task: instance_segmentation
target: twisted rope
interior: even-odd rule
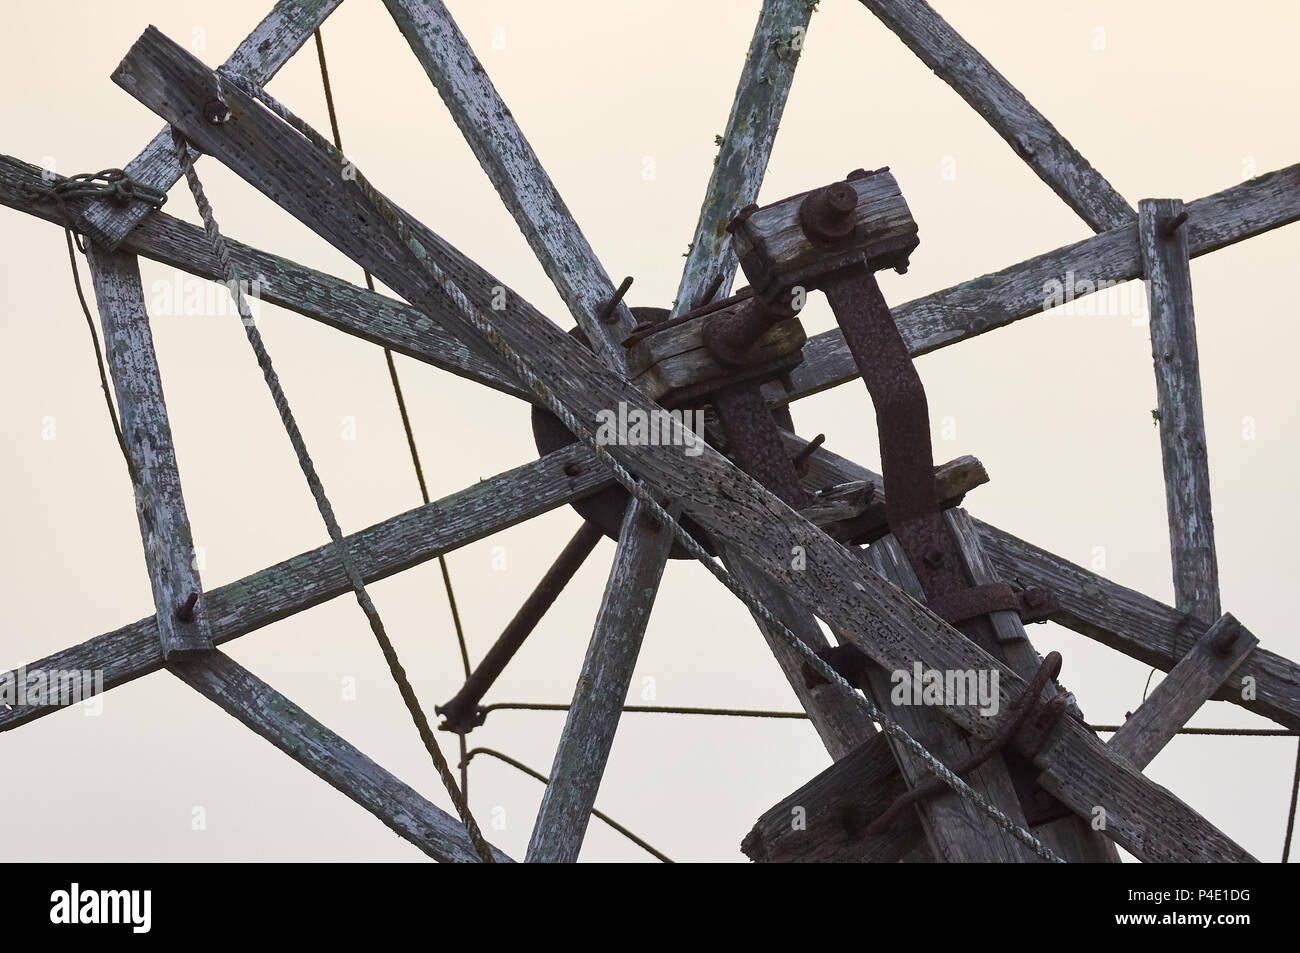
[[[381,620],[349,553],[341,529],[310,456],[301,433],[243,293],[238,275],[197,174],[183,135],[173,126],[172,131],[175,150],[204,224],[204,230],[215,253],[279,415],[358,602],[367,618],[396,684],[423,742],[480,858],[487,863],[494,863],[494,858],[459,788]]]
[[[460,314],[465,318],[537,397],[561,422],[609,467],[617,481],[644,506],[654,519],[673,533],[677,541],[742,602],[781,635],[815,672],[851,699],[864,713],[919,757],[944,783],[976,806],[999,827],[1048,862],[1065,863],[1059,856],[971,787],[863,695],[774,616],[768,608],[708,555],[701,545],[676,521],[635,476],[619,463],[479,311],[450,276],[428,255],[404,216],[368,180],[352,163],[353,181],[369,205],[384,219]],[[228,73],[226,78],[268,108],[318,148],[342,163],[348,161],[323,137],[264,90]]]
[[[383,352],[423,504],[430,504],[430,497],[392,350],[385,347]],[[440,553],[437,557],[460,654],[465,677],[469,677],[472,669],[463,626],[446,557]],[[342,153],[341,132],[326,57],[322,30],[318,27],[314,33],[322,86],[334,144],[338,152]],[[458,735],[460,754],[461,790],[469,801],[467,743],[464,733]],[[367,289],[372,292],[376,290],[373,277],[368,269],[362,268]]]

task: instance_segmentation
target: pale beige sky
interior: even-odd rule
[[[635,274],[630,304],[666,305],[672,297],[759,4],[752,2],[450,2],[450,7],[611,275]],[[933,4],[1017,86],[1127,198],[1199,197],[1300,160],[1295,5],[1246,0],[1228,17],[1210,2],[938,2]],[[8,766],[0,827],[5,859],[417,859],[421,856],[371,817],[175,680],[159,673],[106,694],[99,717],[67,710],[0,737]],[[1172,599],[1149,336],[1141,308],[1133,315],[1045,314],[922,359],[940,459],[973,452],[993,477],[967,499],[971,512],[1084,565],[1104,557],[1106,575],[1165,601]],[[0,508],[1,671],[152,613],[128,478],[112,438],[57,227],[8,211],[0,215],[0,310],[11,356],[0,384],[5,461]],[[885,296],[897,304],[1087,236],[1088,230],[960,99],[854,0],[824,0],[813,20],[761,198],[767,202],[865,167],[891,166],[911,206],[923,239],[907,276],[885,276]],[[1196,260],[1193,271],[1223,601],[1273,652],[1300,657],[1293,617],[1299,519],[1290,503],[1297,461],[1294,365],[1300,228],[1292,226]],[[217,296],[198,313],[166,314],[158,296],[152,320],[187,502],[209,589],[326,541],[324,532],[236,320]],[[4,152],[72,174],[126,163],[161,125],[107,77],[150,22],[216,66],[270,7],[272,0],[120,0],[112,9],[83,1],[13,8],[0,44]],[[380,2],[348,0],[324,27],[345,147],[374,183],[565,326],[572,323]],[[828,759],[807,723],[625,716],[597,805],[677,859],[740,860],[739,840],[762,811],[824,767]],[[269,306],[261,325],[345,531],[357,530],[420,502],[379,349]],[[447,804],[359,611],[346,597],[229,644],[229,653],[439,804]],[[697,566],[675,563],[668,570],[633,683],[632,701],[790,709],[795,701],[745,611]],[[1293,740],[1177,738],[1148,772],[1262,859],[1278,859],[1295,748]],[[535,457],[524,405],[432,369],[398,359],[433,494],[442,495]],[[454,553],[449,559],[474,659],[480,658],[578,524],[567,508]],[[488,698],[492,700],[568,701],[614,547],[604,542]],[[372,591],[428,709],[459,686],[460,666],[436,564],[373,586]],[[358,282],[359,269],[213,161],[200,170],[226,234]],[[1031,630],[1037,648],[1065,653],[1064,679],[1092,721],[1114,723],[1139,703],[1149,669],[1053,625]],[[471,803],[492,839],[522,858],[541,793],[539,783],[484,758],[472,765]],[[864,388],[852,383],[794,406],[800,432],[826,432],[835,451],[877,467],[873,413]],[[499,712],[470,737],[547,772],[563,715]],[[319,128],[327,128],[314,53],[308,45],[268,88]],[[644,860],[640,850],[594,821],[582,855],[587,860]],[[1269,725],[1224,703],[1210,703],[1194,725]],[[142,262],[147,297],[194,280]],[[804,312],[811,332],[833,323],[823,301]],[[192,201],[181,186],[167,211],[195,221]],[[358,700],[342,699],[342,679],[357,679]],[[205,810],[206,830],[191,829],[195,807]]]

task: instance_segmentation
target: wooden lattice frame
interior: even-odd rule
[[[1187,260],[1300,218],[1300,166],[1291,166],[1190,203],[1151,199],[1134,210],[1000,74],[921,0],[861,1],[985,118],[1046,183],[1098,233],[1093,237],[892,309],[913,354],[925,353],[1044,310],[1043,287],[1069,270],[1099,283],[1147,277],[1154,339],[1169,359],[1156,361],[1177,607],[1163,605],[955,511],[949,516],[978,576],[1032,580],[1059,594],[1055,621],[1174,674],[1107,746],[1077,725],[1058,732],[1037,763],[1043,786],[1084,818],[1105,804],[1112,838],[1143,860],[1248,859],[1247,853],[1139,771],[1204,699],[1214,693],[1292,729],[1300,728],[1300,666],[1241,639],[1228,663],[1206,651],[1221,628],[1212,537],[1184,529],[1211,525]],[[79,207],[78,229],[93,238],[89,256],[126,437],[148,463],[136,473],[137,501],[157,613],[12,672],[101,669],[108,689],[164,666],[439,861],[477,860],[460,822],[437,808],[213,646],[348,591],[331,546],[322,547],[202,595],[192,624],[174,624],[185,591],[201,592],[139,280],[139,254],[211,279],[223,276],[200,230],[162,213],[100,201]],[[825,644],[812,611],[881,665],[897,667],[918,658],[931,668],[1001,668],[1006,693],[1021,679],[884,580],[909,588],[887,536],[868,557],[876,573],[710,450],[696,460],[656,458],[631,447],[610,449],[621,463],[670,499],[691,499],[690,514],[716,534],[731,570],[799,636]],[[580,416],[614,395],[636,402],[620,384],[621,342],[636,322],[621,303],[609,324],[593,319],[615,289],[442,3],[384,0],[603,365],[584,353],[513,292],[500,331]],[[226,155],[216,141],[203,148],[263,189],[282,186],[287,208],[414,303],[408,305],[245,245],[230,243],[240,273],[265,276],[264,299],[367,340],[527,400],[531,396],[430,289],[394,270],[403,252],[377,232],[348,241],[310,199],[308,183],[275,183],[254,155]],[[576,860],[668,550],[669,535],[655,532],[631,506],[527,859]],[[766,0],[759,18],[679,290],[678,302],[694,302],[721,270],[724,294],[737,267],[720,224],[757,195],[812,10],[808,0]],[[367,582],[396,572],[609,486],[613,478],[588,449],[564,449],[346,538]],[[260,86],[308,39],[342,0],[281,0],[227,62],[228,70]],[[159,94],[164,77],[212,81],[212,74],[176,58],[155,30],[139,41],[114,77],[202,147],[206,131]],[[807,688],[790,647],[764,632],[833,758],[861,766],[876,729],[835,695]],[[773,399],[790,402],[858,376],[840,331],[813,337],[791,388]],[[929,851],[940,859],[1016,859],[1018,850],[999,832],[962,836],[937,807],[924,819]],[[7,157],[0,164],[0,203],[62,224],[62,211],[31,198],[42,170]],[[166,127],[126,169],[138,180],[169,189],[180,175]],[[425,229],[419,240],[476,298],[501,284]],[[819,484],[880,477],[822,450],[809,478]],[[906,833],[858,846],[858,859],[892,859],[927,847]],[[1112,859],[1110,852],[1060,829],[1050,843],[1070,859]],[[978,740],[999,729],[954,707],[943,714]],[[52,710],[23,705],[0,712],[0,731],[16,727]],[[792,544],[804,544],[815,572],[792,575],[782,558]],[[279,136],[270,115],[236,110],[236,116]],[[705,490],[726,485],[727,511]],[[1006,807],[993,782],[981,791]]]

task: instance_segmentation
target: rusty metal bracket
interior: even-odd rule
[[[968,774],[1005,749],[1014,740],[1036,748],[1055,725],[1066,709],[1064,696],[1055,696],[1043,705],[1041,695],[1048,682],[1058,677],[1062,664],[1062,656],[1057,652],[1051,652],[1041,663],[1033,678],[1020,696],[1011,703],[1015,714],[1008,719],[987,745],[950,769],[958,777]],[[927,779],[897,798],[890,807],[862,830],[861,835],[878,836],[895,823],[906,809],[946,788],[946,782],[935,774]],[[1035,741],[1016,738],[1032,720]],[[1030,718],[1041,709],[1046,717],[1035,720]]]
[[[929,608],[949,623],[955,625],[998,611],[1016,612],[1023,623],[1044,622],[1059,608],[1059,601],[1053,594],[1041,588],[1021,589],[1006,583],[989,583],[969,587],[936,597],[928,602]]]

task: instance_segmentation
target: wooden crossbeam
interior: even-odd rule
[[[236,268],[260,299],[323,323],[338,330],[522,399],[533,399],[499,364],[467,347],[440,324],[436,312],[432,318],[405,303],[229,238],[225,240]],[[123,238],[119,250],[166,264],[205,278],[225,282],[224,273],[202,229],[162,212],[157,212],[144,219]],[[40,168],[9,156],[0,156],[0,204],[61,225],[66,223],[56,203],[34,198],[46,185]],[[483,278],[491,286],[496,280],[485,273]]]
[[[211,70],[152,28],[137,41],[113,76],[116,82],[180,129],[197,147],[221,161],[414,304],[449,294],[442,282],[454,283],[482,320],[490,321],[497,340],[526,357],[536,374],[585,426],[595,428],[599,410],[625,403],[648,415],[655,409],[565,333],[517,298],[500,313],[491,308],[491,289],[464,284],[464,256],[425,228],[409,244],[372,208],[357,184],[339,175],[337,162],[238,90],[227,92],[232,120],[216,127],[203,123],[193,104],[213,82]],[[667,498],[676,499],[717,538],[747,555],[760,569],[886,668],[907,668],[918,659],[927,668],[966,670],[999,667],[1003,713],[1024,683],[955,630],[873,574],[865,572],[851,554],[705,445],[698,456],[661,453],[658,447],[610,445],[608,452]],[[1048,745],[1032,754],[1050,791],[1082,816],[1100,804],[1108,804],[1112,837],[1145,860],[1244,860],[1250,856],[1194,811],[1111,753],[1085,729],[1064,718]],[[956,723],[981,737],[992,738],[1005,716],[989,718],[956,705],[945,709]],[[792,545],[805,546],[807,571],[793,572],[784,556]],[[468,318],[457,329],[481,341],[486,338]],[[436,282],[427,272],[424,260],[436,261],[442,278]]]
[[[956,91],[1011,147],[1094,231],[1101,232],[1126,224],[1137,217],[1131,206],[1030,102],[924,0],[861,0],[862,4],[898,36],[936,75]]]
[[[224,68],[258,85],[264,84],[275,74],[339,5],[343,0],[279,0],[271,11],[240,44],[224,64]],[[83,231],[108,248],[115,249],[121,241],[150,211],[147,205],[138,203],[122,208],[105,199],[84,204],[80,215]],[[182,174],[169,129],[164,127],[124,169],[133,179],[166,191],[179,180]]]
[[[1041,586],[1057,595],[1061,608],[1051,616],[1051,620],[1168,673],[1210,626],[1156,600],[1107,579],[985,523],[976,521],[990,558],[1004,579],[1023,585]],[[1254,651],[1225,681],[1220,698],[1294,729],[1300,729],[1300,664],[1261,648]]]
[[[177,677],[320,778],[370,812],[386,826],[436,860],[451,863],[477,863],[481,861],[462,823],[436,806],[256,676],[218,650],[202,658],[169,664],[170,669]],[[509,857],[494,847],[493,856],[497,862],[511,862]]]
[[[1026,587],[1037,586],[1054,593],[1060,601],[1060,608],[1050,620],[1168,673],[1209,626],[1165,604],[1112,581],[982,521],[973,518],[987,556],[1000,579]],[[1289,727],[1300,729],[1300,665],[1261,648],[1252,653],[1227,680],[1221,698]],[[811,457],[808,482],[826,484],[846,481],[880,479],[875,473],[822,447]],[[793,452],[803,448],[807,441],[787,432],[782,435]]]
[[[145,559],[155,605],[159,640],[163,659],[178,660],[212,650],[213,642],[195,555],[144,297],[137,259],[132,255],[108,251],[91,243],[86,250],[103,331],[106,362],[112,377],[132,482]]]
[[[606,488],[614,482],[607,468],[586,448],[576,444],[345,537],[364,580],[369,584]],[[335,560],[333,544],[326,544],[204,594],[204,606],[213,623],[214,643],[221,644],[350,591]],[[162,664],[156,618],[148,617],[7,673],[6,678],[16,685],[24,669],[30,681],[37,672],[57,670],[103,670],[106,690],[157,670]],[[11,729],[59,709],[45,706],[0,708],[0,731]]]
[[[1142,268],[1136,224],[1113,230],[895,307],[892,313],[914,357],[937,350],[1052,308],[1057,285],[1083,298],[1109,283],[1141,278]],[[529,400],[528,396],[490,356],[481,356],[446,328],[456,326],[452,307],[443,299],[432,299],[420,310],[262,251],[229,242],[241,273],[267,275],[262,298],[362,338]],[[1300,219],[1300,164],[1266,174],[1187,205],[1189,254],[1198,257]],[[220,277],[202,230],[160,212],[148,218],[125,239],[122,249],[208,277]],[[812,337],[804,349],[805,362],[793,372],[790,393],[778,387],[768,396],[777,403],[801,399],[859,377],[838,327]],[[34,201],[22,188],[42,185],[41,168],[0,155],[0,204],[63,225],[56,205]],[[465,267],[473,282],[505,289],[507,297],[515,297],[510,288],[467,259]]]
[[[891,312],[914,357],[987,332],[1143,274],[1137,222],[1132,222],[961,284],[894,307]],[[1187,204],[1187,239],[1189,256],[1196,257],[1300,219],[1300,168],[1297,164],[1250,180]],[[805,362],[791,374],[793,388],[788,394],[777,388],[772,397],[779,401],[796,400],[859,377],[839,327],[811,337],[804,349]]]
[[[1140,769],[1145,768],[1207,700],[1211,699],[1224,681],[1258,645],[1258,639],[1248,631],[1230,614],[1225,614],[1200,637],[1192,648],[1110,738],[1108,746]]]
[[[1218,573],[1210,495],[1208,459],[1186,232],[1178,220],[1185,211],[1181,200],[1149,199],[1140,202],[1139,236],[1144,270],[1157,390],[1157,414],[1165,483],[1176,608],[1208,623],[1220,616]]]
[[[612,482],[608,469],[578,447],[571,446],[345,537],[353,562],[365,582],[372,583],[588,495]],[[215,643],[220,644],[352,591],[332,543],[328,543],[206,593],[202,601]],[[39,672],[62,670],[102,670],[105,690],[158,670],[163,664],[157,618],[151,616],[12,671],[6,677],[14,684],[31,682]],[[0,707],[0,731],[9,730],[60,709],[49,706]]]

